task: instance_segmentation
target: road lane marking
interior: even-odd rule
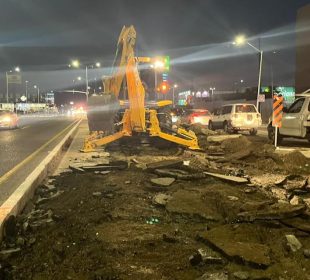
[[[40,152],[56,139],[62,134],[68,130],[78,122],[80,120],[76,120],[73,122],[61,131],[38,149],[31,154],[26,158],[15,166],[1,177],[0,178],[0,185],[4,182],[8,180],[16,171],[27,163],[31,160]]]

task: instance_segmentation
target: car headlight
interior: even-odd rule
[[[11,117],[7,116],[2,119],[4,121],[2,122],[7,122],[8,123],[12,121]]]

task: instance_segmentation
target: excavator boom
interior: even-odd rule
[[[158,112],[154,109],[145,107],[145,89],[140,77],[138,66],[139,63],[152,63],[152,59],[148,57],[135,57],[134,50],[136,39],[136,32],[133,26],[126,27],[124,26],[122,30],[118,41],[116,54],[112,68],[111,77],[104,80],[104,95],[89,98],[89,105],[88,119],[90,131],[90,136],[85,139],[83,151],[88,152],[92,151],[97,147],[102,146],[126,136],[130,136],[134,133],[147,133],[152,137],[157,137],[194,149],[199,149],[197,137],[193,132],[182,130],[174,131],[172,135],[162,131],[158,117]],[[125,88],[125,96],[127,97],[129,105],[126,109],[122,111],[121,118],[115,123],[113,117],[118,115],[121,105],[125,103],[120,98],[122,88]],[[168,105],[172,101],[161,101],[156,103],[157,107]],[[113,128],[116,125],[121,128],[115,132]]]

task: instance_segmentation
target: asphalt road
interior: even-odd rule
[[[71,123],[75,120],[65,117],[49,117],[51,118],[35,116],[36,117],[29,117],[21,118],[20,123],[20,128],[12,130],[0,130],[0,177],[13,168],[51,139]]]

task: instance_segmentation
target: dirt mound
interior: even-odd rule
[[[224,150],[232,153],[240,151],[245,149],[249,149],[251,145],[251,143],[246,136],[242,136],[234,139],[224,140],[221,145]]]
[[[308,164],[310,165],[310,159],[306,158],[303,154],[298,151],[294,151],[294,152],[284,155],[283,158],[284,162],[290,165],[293,165],[297,167],[303,167]]]
[[[293,172],[299,174],[310,174],[310,159],[305,157],[303,154],[297,151],[295,151],[293,152],[282,156],[282,159],[284,163],[285,169],[290,172]]]

